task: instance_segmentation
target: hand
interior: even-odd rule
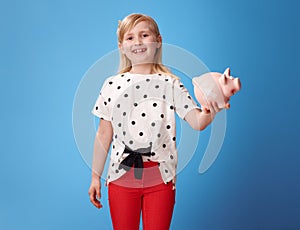
[[[93,178],[91,182],[91,183],[88,194],[89,194],[90,200],[93,205],[97,208],[99,209],[103,207],[100,201],[101,195],[101,185],[99,177],[98,179]]]
[[[217,102],[213,101],[211,102],[209,102],[208,106],[206,106],[202,107],[202,111],[206,114],[211,114],[212,117],[214,117],[216,113],[220,112],[222,109],[218,107],[218,106]]]

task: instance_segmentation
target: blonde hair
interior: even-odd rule
[[[147,22],[149,24],[149,28],[152,33],[158,38],[160,35],[159,29],[157,24],[154,19],[149,16],[142,14],[131,14],[127,16],[121,21],[119,21],[117,30],[118,42],[120,44],[123,42],[125,33],[130,30],[134,27],[139,23],[143,21]],[[171,72],[167,67],[162,64],[162,46],[160,46],[157,50],[154,58],[154,62],[152,68],[152,72],[157,73],[164,73],[169,75],[178,79],[178,77],[171,73]],[[120,53],[120,58],[119,73],[123,73],[128,72],[132,69],[132,64],[130,60],[121,52]]]

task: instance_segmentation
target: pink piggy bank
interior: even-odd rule
[[[201,105],[207,107],[209,102],[214,101],[218,103],[219,108],[230,108],[229,99],[233,95],[241,89],[241,83],[239,78],[233,78],[230,74],[230,70],[228,67],[223,74],[216,72],[209,72],[202,75],[198,77],[193,78],[194,92],[197,99]]]

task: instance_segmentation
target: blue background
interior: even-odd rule
[[[111,229],[106,186],[102,188],[104,208],[99,211],[91,205],[87,193],[90,181],[90,169],[83,161],[74,140],[72,126],[72,106],[77,87],[88,68],[102,56],[117,48],[115,32],[118,20],[130,13],[139,12],[151,15],[158,23],[165,43],[177,45],[195,54],[212,70],[222,71],[229,65],[233,75],[241,77],[243,89],[232,100],[232,107],[227,113],[227,132],[221,152],[216,162],[205,174],[198,174],[198,168],[203,152],[198,152],[178,177],[176,205],[171,229],[217,229],[300,229],[300,203],[299,108],[299,89],[300,18],[298,1],[223,0],[198,1],[189,0],[181,1],[160,0],[79,1],[55,0],[1,1],[0,3],[0,73],[1,77],[0,92],[1,107],[0,214],[0,229],[8,230],[23,229]],[[209,134],[209,129],[202,134],[205,139]]]

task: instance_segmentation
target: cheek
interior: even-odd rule
[[[151,47],[151,50],[156,50],[158,47],[158,43],[156,42],[148,42],[147,44],[150,49]]]
[[[121,50],[123,54],[128,53],[130,49],[130,46],[127,44],[123,44]]]

